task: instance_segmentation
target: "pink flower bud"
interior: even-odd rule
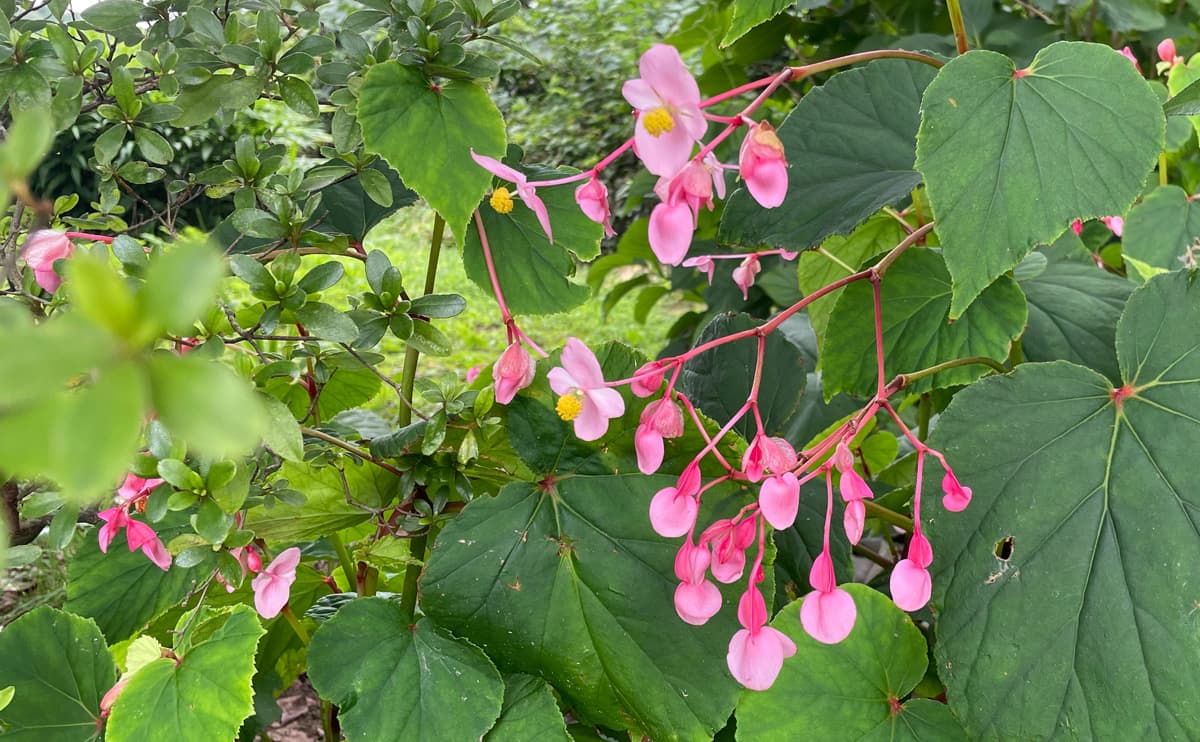
[[[748,298],[748,290],[754,284],[756,275],[761,271],[761,266],[757,255],[749,255],[733,272],[732,277],[735,284],[742,290],[744,300]]]
[[[921,568],[926,568],[933,562],[933,552],[931,544],[923,534],[918,526],[915,530],[909,545],[908,554],[908,559],[912,561],[915,565]]]
[[[850,502],[865,499],[873,498],[873,494],[866,482],[855,470],[850,469],[841,475],[839,488],[844,501]]]
[[[651,361],[640,367],[635,373],[630,386],[634,395],[643,398],[651,396],[659,392],[663,382],[665,373],[663,365],[656,361]]]
[[[948,471],[943,478],[942,485],[944,496],[942,501],[944,507],[951,512],[960,512],[968,506],[972,495],[972,489],[962,486],[952,472]]]
[[[755,519],[749,518],[735,524],[729,519],[723,519],[715,522],[706,529],[701,537],[701,543],[709,543],[712,551],[711,570],[714,579],[727,584],[735,581],[742,576],[745,565],[745,549],[756,540]]]
[[[1117,237],[1121,237],[1123,232],[1123,226],[1124,222],[1122,217],[1118,216],[1111,216],[1107,217],[1103,217],[1101,220]]]
[[[651,501],[649,513],[651,524],[656,533],[663,537],[670,538],[681,536],[687,533],[695,523],[699,507],[697,500],[690,494],[681,492],[677,487],[667,487],[660,490]]]
[[[715,269],[715,263],[711,257],[707,256],[686,259],[682,263],[682,267],[693,267],[706,275],[709,285],[711,285],[714,277]]]
[[[672,203],[664,201],[654,207],[649,218],[648,239],[655,256],[665,265],[677,265],[684,259],[691,245],[696,220],[690,210],[684,202]]]
[[[792,472],[788,471],[782,474],[765,479],[760,489],[759,504],[762,515],[773,528],[784,529],[791,527],[797,515],[799,498],[799,487],[798,480]]]
[[[778,630],[768,626],[763,626],[755,630],[743,629],[735,633],[730,642],[727,654],[727,665],[734,678],[745,687],[751,690],[765,690],[771,687],[782,668],[783,660],[796,654],[796,645],[791,639]]]
[[[493,375],[495,386],[495,399],[498,404],[509,404],[519,390],[527,387],[532,383],[535,372],[535,366],[529,353],[519,340],[510,344],[500,356],[493,367]]]
[[[766,208],[773,208],[782,204],[786,196],[788,184],[787,167],[783,145],[772,126],[767,121],[761,121],[751,127],[744,138],[739,155],[739,172],[750,193],[759,204]]]
[[[54,261],[70,258],[74,251],[74,246],[65,233],[53,230],[36,230],[27,237],[22,248],[22,257],[34,272],[36,282],[43,289],[53,294],[61,284],[61,278],[54,270]]]
[[[1071,223],[1071,228],[1076,236],[1081,235],[1083,228],[1083,224],[1081,219],[1076,218]]]
[[[575,200],[585,215],[593,221],[603,225],[606,237],[612,237],[615,233],[611,225],[611,215],[607,187],[594,176],[575,190]]]
[[[893,600],[897,606],[906,611],[914,611],[918,610],[927,604],[931,595],[931,578],[927,569],[918,566],[910,559],[905,558],[898,562],[893,569],[890,579],[890,588]]]
[[[1163,62],[1173,65],[1178,61],[1176,55],[1176,48],[1175,43],[1172,38],[1166,38],[1159,43],[1156,48],[1159,59]]]
[[[860,498],[846,503],[843,521],[844,529],[848,539],[851,544],[858,544],[861,539],[865,524],[865,506]]]
[[[845,440],[843,440],[838,443],[832,458],[834,466],[842,473],[853,470],[855,459]]]
[[[1121,54],[1131,61],[1139,73],[1141,72],[1140,65],[1134,54],[1132,52],[1129,46],[1126,46],[1120,50]]]
[[[469,384],[473,383],[479,376],[481,372],[481,367],[477,365],[467,369],[466,374],[466,382]]]
[[[684,621],[692,625],[703,625],[719,611],[723,602],[723,598],[718,588],[706,579],[694,583],[682,582],[677,586],[674,596],[674,603],[677,614]]]

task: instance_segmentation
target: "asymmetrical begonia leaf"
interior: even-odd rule
[[[755,247],[763,244],[801,250],[817,244],[831,234],[846,234],[882,207],[903,200],[922,179],[914,164],[922,92],[934,77],[935,69],[922,63],[897,60],[880,60],[861,68],[841,72],[806,94],[777,129],[789,162],[794,164],[789,173],[787,198],[779,208],[763,209],[741,188],[729,198],[721,223],[720,240]]]
[[[974,490],[974,500],[964,512],[947,515],[937,506],[926,511],[934,551],[932,604],[938,615],[936,654],[951,704],[973,739],[1041,739],[1076,736],[1100,739],[1182,739],[1200,736],[1200,666],[1186,659],[1200,654],[1200,638],[1195,625],[1200,555],[1200,500],[1193,485],[1195,452],[1200,446],[1200,355],[1194,328],[1200,325],[1200,289],[1191,275],[1179,272],[1155,277],[1130,296],[1116,332],[1122,384],[1116,388],[1100,374],[1066,362],[1021,365],[1009,375],[987,379],[959,393],[939,419],[930,445],[945,452],[960,481]],[[936,503],[939,472],[926,467],[927,496]]]
[[[974,50],[949,62],[924,92],[916,168],[923,174],[954,289],[950,317],[956,320],[994,280],[1019,262],[1037,244],[1051,242],[1066,230],[1073,219],[1122,215],[1139,192],[1164,143],[1165,119],[1156,95],[1126,58],[1107,46],[1081,42],[1058,42],[1039,51],[1028,68],[1018,70],[1011,59],[992,51]]]
[[[12,687],[12,700],[0,709],[0,729],[6,730],[3,738],[17,742],[82,742],[99,739],[102,727],[98,724],[101,698],[116,681],[116,668],[100,630],[93,621],[42,605],[6,626],[0,634],[0,689]]]
[[[480,739],[500,715],[505,686],[499,673],[483,651],[423,619],[410,628],[397,602],[375,597],[358,599],[345,605],[316,631],[309,648],[309,678],[320,695],[337,703],[348,740],[410,739],[415,740],[457,740]]]
[[[1175,185],[1159,186],[1148,194],[1143,201],[1131,209],[1125,222],[1122,239],[1122,255],[1129,269],[1128,274],[1143,281],[1156,274],[1194,266],[1200,255],[1200,208],[1191,204],[1186,191]]]
[[[505,686],[502,712],[495,725],[484,738],[484,742],[525,742],[529,740],[552,742],[570,742],[571,738],[567,731],[563,715],[559,709],[551,690],[544,680],[530,675],[514,674],[505,677]]]
[[[802,601],[796,601],[783,608],[770,624],[790,637],[797,647],[796,655],[786,660],[779,676],[770,689],[760,692],[744,691],[737,708],[737,742],[808,738],[922,742],[953,742],[964,738],[962,728],[946,705],[920,698],[902,702],[924,676],[927,664],[926,641],[909,617],[886,596],[862,584],[849,584],[842,587],[851,594],[857,609],[857,621],[848,637],[834,646],[817,642],[802,629],[799,614]]]

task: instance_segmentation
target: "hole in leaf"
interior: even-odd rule
[[[995,556],[1002,561],[1006,562],[1011,558],[1013,551],[1013,546],[1014,540],[1012,536],[1006,536],[997,543],[994,550]]]

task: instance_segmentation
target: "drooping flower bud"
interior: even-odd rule
[[[61,278],[54,270],[54,261],[70,258],[74,251],[74,245],[64,232],[53,230],[36,230],[27,237],[22,248],[22,257],[34,272],[35,280],[40,287],[50,293],[54,293],[61,284]]]
[[[643,398],[651,396],[659,392],[664,379],[665,370],[662,364],[656,361],[652,361],[643,365],[635,372],[630,387],[634,395]]]
[[[593,221],[603,225],[606,237],[612,237],[615,233],[611,225],[611,214],[607,187],[594,176],[575,190],[575,200],[585,215]]]
[[[735,284],[742,290],[744,300],[748,298],[748,290],[755,282],[756,275],[761,272],[761,265],[757,255],[749,255],[733,272],[732,277]]]
[[[783,146],[773,127],[767,121],[760,121],[749,129],[743,141],[739,155],[739,172],[750,193],[759,204],[766,208],[773,208],[782,204],[786,196],[788,184],[787,173],[787,165]]]
[[[532,358],[519,340],[510,344],[502,353],[492,368],[495,387],[495,401],[500,404],[509,404],[518,391],[529,386],[534,378],[535,368]]]

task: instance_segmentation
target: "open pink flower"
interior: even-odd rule
[[[732,277],[735,284],[741,289],[744,300],[748,298],[748,290],[754,284],[756,275],[762,270],[758,255],[749,255],[733,270]]]
[[[727,654],[727,663],[731,673],[738,682],[752,690],[766,690],[773,684],[782,668],[783,660],[795,654],[797,648],[790,638],[776,629],[765,625],[767,617],[764,598],[756,587],[751,587],[739,600],[738,617],[743,628],[732,637]]]
[[[542,228],[551,242],[553,242],[552,230],[547,209],[543,201],[536,194],[536,187],[529,183],[525,174],[500,162],[493,158],[477,154],[471,149],[471,155],[475,162],[494,175],[514,183],[518,195],[535,214]],[[512,200],[506,188],[498,188],[493,193],[491,204],[499,213],[509,213],[512,208]]]
[[[704,136],[707,126],[700,108],[701,97],[699,87],[674,47],[659,44],[654,46],[643,54],[639,62],[640,78],[625,81],[622,90],[623,97],[638,111],[634,150],[650,172],[662,176],[668,176],[680,169],[690,157],[693,144]]]
[[[972,489],[962,486],[951,471],[947,471],[942,481],[944,496],[942,502],[944,507],[951,512],[959,512],[963,510],[969,505],[972,495]]]
[[[828,644],[835,644],[846,638],[852,630],[856,620],[856,607],[850,594],[838,587],[827,544],[821,555],[815,560],[810,573],[810,585],[815,589],[805,597],[801,606],[801,623],[807,633],[818,641]]]
[[[769,477],[763,480],[758,501],[762,515],[773,528],[781,530],[792,526],[797,516],[799,499],[799,484],[795,475],[790,471],[785,471],[783,474]]]
[[[111,542],[121,530],[125,528],[128,547],[130,551],[139,550],[157,566],[164,571],[169,569],[172,559],[155,532],[149,525],[131,518],[128,511],[131,504],[128,502],[97,513],[97,517],[106,523],[99,529],[98,538],[101,551],[106,553]]]
[[[675,562],[675,575],[682,581],[676,588],[674,599],[676,610],[681,619],[692,625],[703,625],[720,610],[722,603],[722,596],[717,587],[706,579],[705,575],[711,558],[707,549],[694,545],[690,539],[678,550]]]
[[[682,436],[684,427],[683,412],[676,403],[664,397],[647,405],[640,417],[640,423],[635,433],[635,447],[639,469],[643,474],[653,474],[661,466],[664,454],[664,439]]]
[[[777,437],[769,437],[760,431],[754,438],[744,453],[741,462],[741,469],[749,481],[756,483],[761,480],[765,471],[775,474],[781,474],[793,468],[798,461],[793,447],[784,439]]]
[[[575,200],[585,215],[593,221],[603,225],[605,237],[613,237],[615,233],[611,225],[611,215],[607,187],[594,176],[577,188],[575,192]]]
[[[301,558],[300,548],[292,547],[281,552],[253,581],[252,586],[255,596],[255,608],[262,617],[268,619],[276,617],[287,603],[290,595],[290,589],[296,578],[296,570]]]
[[[621,416],[625,410],[624,401],[619,392],[606,386],[600,365],[592,351],[578,339],[569,337],[561,354],[561,366],[549,370],[548,379],[553,392],[560,395],[555,409],[564,421],[574,421],[575,434],[582,440],[591,441],[602,437],[607,430],[609,420]]]
[[[786,196],[788,184],[786,159],[783,146],[773,127],[767,121],[761,121],[749,128],[741,147],[739,155],[739,173],[752,197],[765,208],[773,208],[782,204]]]
[[[712,555],[710,567],[713,578],[722,583],[732,583],[742,576],[746,564],[745,551],[756,539],[756,524],[754,518],[747,518],[735,523],[730,519],[721,519],[711,524],[702,534],[700,543],[709,545]]]
[[[933,555],[931,546],[920,530],[919,525],[915,530],[910,544],[907,558],[900,560],[893,569],[890,579],[890,588],[893,600],[897,606],[906,611],[916,611],[927,604],[931,595],[931,577],[927,568],[932,563]]]
[[[59,288],[62,279],[54,270],[54,261],[70,258],[74,251],[74,245],[64,232],[53,230],[38,230],[31,233],[26,239],[22,248],[22,257],[34,272],[35,280],[40,287],[50,293],[54,293]]]
[[[527,387],[532,383],[535,373],[535,365],[529,353],[520,341],[516,339],[502,353],[493,366],[493,376],[495,387],[495,399],[497,403],[506,405],[510,403],[518,391]]]

